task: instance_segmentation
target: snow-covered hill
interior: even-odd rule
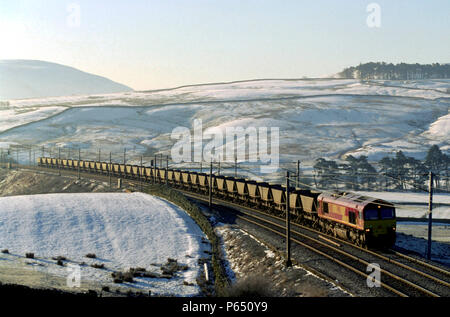
[[[68,264],[78,264],[86,261],[87,265],[81,267],[81,279],[103,285],[120,286],[112,283],[111,271],[124,271],[132,267],[142,267],[151,272],[161,273],[160,266],[166,262],[168,258],[176,259],[178,263],[189,266],[187,270],[179,272],[172,279],[158,278],[135,278],[137,283],[127,285],[150,291],[154,294],[188,296],[198,294],[199,290],[195,280],[199,269],[198,260],[209,247],[202,243],[203,233],[187,213],[176,206],[164,200],[140,193],[127,194],[89,193],[87,194],[53,194],[4,197],[0,199],[0,248],[9,250],[9,255],[2,255],[0,266],[6,265],[17,266],[22,262],[26,253],[34,253],[36,260],[28,260],[35,264],[28,269],[35,269],[67,278],[68,274],[67,268],[56,265],[52,257],[65,256],[68,260]],[[105,269],[96,269],[88,266],[93,263],[104,264]],[[96,255],[95,260],[84,256],[90,252]],[[185,282],[194,284],[188,286]]]
[[[216,128],[223,130],[227,127],[280,127],[280,162],[293,162],[300,158],[303,167],[311,166],[318,157],[342,158],[346,155],[367,155],[371,161],[401,150],[407,155],[423,159],[430,146],[436,143],[445,153],[450,150],[449,138],[450,80],[398,81],[380,81],[362,82],[351,79],[303,79],[299,80],[260,80],[187,86],[163,90],[96,95],[76,96],[21,100],[12,100],[0,109],[0,146],[17,143],[51,147],[61,146],[67,148],[82,149],[83,158],[96,159],[99,147],[105,153],[113,152],[113,160],[122,160],[124,147],[130,162],[137,162],[142,154],[146,163],[154,153],[168,154],[176,141],[170,138],[172,130],[177,127],[191,128],[195,119],[202,119],[203,129]],[[24,153],[24,159],[28,159],[28,153]]]
[[[122,92],[131,91],[132,89],[124,85],[112,81],[106,78],[81,71],[71,67],[49,62],[33,60],[0,60],[0,100],[50,97],[55,96],[82,95],[90,94]]]

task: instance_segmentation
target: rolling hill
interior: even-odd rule
[[[83,159],[98,159],[98,149],[102,149],[102,158],[111,151],[113,161],[123,161],[123,152],[126,147],[127,162],[139,163],[142,154],[146,165],[156,152],[171,156],[171,150],[177,140],[171,138],[172,130],[178,127],[185,127],[192,130],[194,120],[201,119],[204,129],[218,129],[223,132],[230,127],[280,127],[280,164],[302,160],[302,168],[311,167],[317,158],[341,159],[350,154],[355,156],[366,155],[371,160],[377,160],[386,155],[393,155],[401,149],[406,155],[423,159],[431,145],[436,144],[446,153],[450,150],[448,121],[450,106],[450,95],[446,92],[450,85],[450,80],[386,81],[361,82],[354,79],[303,79],[299,80],[258,80],[216,84],[196,85],[153,91],[142,91],[84,96],[70,96],[10,101],[7,107],[0,107],[0,147],[17,144],[39,145],[38,156],[43,145],[48,156],[50,146],[55,151],[58,146],[62,147],[62,155],[74,154],[81,147]],[[26,161],[30,156],[25,150],[22,159]],[[251,174],[257,172],[249,167]],[[241,170],[243,177],[247,171]],[[204,141],[204,146],[210,141]]]
[[[106,78],[81,71],[71,67],[49,62],[34,60],[0,60],[0,100],[20,99],[31,98],[38,98],[56,96],[83,95],[132,91],[130,87],[114,82]]]

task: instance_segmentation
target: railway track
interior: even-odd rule
[[[339,265],[365,279],[370,279],[367,269],[370,264],[378,264],[380,268],[381,279],[380,286],[397,296],[430,296],[434,297],[445,296],[450,296],[450,272],[431,264],[411,257],[394,250],[389,250],[385,252],[369,250],[362,248],[343,240],[295,223],[291,223],[291,242],[307,249]],[[214,203],[237,211],[237,217],[284,238],[286,237],[284,219],[264,213],[259,210],[214,197]],[[174,187],[172,188],[191,198],[205,202],[209,201],[208,196]],[[52,169],[41,167],[27,167],[32,170],[50,171],[72,175],[77,175],[78,171]],[[109,176],[102,174],[81,172],[83,176],[105,181],[109,181]],[[144,183],[140,181],[133,179],[124,179],[123,183],[138,189]],[[116,180],[117,176],[112,178]]]
[[[324,233],[293,223],[292,227],[302,229],[302,232],[295,230],[291,230],[291,241],[316,253],[336,263],[357,274],[365,279],[370,278],[366,268],[371,264],[375,263],[380,266],[381,280],[380,286],[386,289],[397,296],[432,296],[430,297],[450,296],[450,283],[448,279],[440,278],[430,274],[429,272],[424,272],[414,267],[400,262],[378,252],[358,247],[346,241],[325,235]],[[284,219],[272,215],[268,215],[257,210],[214,198],[215,204],[223,204],[232,208],[237,208],[241,214],[236,216],[242,219],[252,223],[257,226],[266,229],[284,238],[286,237]],[[207,200],[204,196],[181,190],[179,191],[190,197],[207,202]],[[450,273],[440,268],[427,264],[428,268],[435,273],[439,272],[448,277]],[[407,270],[407,274],[401,272]]]

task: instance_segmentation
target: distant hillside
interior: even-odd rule
[[[43,61],[31,60],[0,60],[0,99],[4,100],[58,96],[75,95],[109,93],[132,91],[130,87],[115,82],[103,77],[87,73],[68,66]]]
[[[429,79],[441,79],[450,78],[450,64],[440,64],[438,63],[422,65],[424,64],[408,64],[404,63],[396,64],[381,62],[374,63],[373,61],[369,63],[361,64],[359,66],[346,68],[338,74],[339,77],[344,78],[364,79],[365,80],[372,79],[395,80],[406,80]]]

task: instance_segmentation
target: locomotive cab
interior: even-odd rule
[[[396,237],[396,220],[395,209],[393,205],[384,201],[375,201],[366,205],[363,210],[364,218],[364,228],[367,244],[374,246],[385,246],[390,247],[395,243]]]

